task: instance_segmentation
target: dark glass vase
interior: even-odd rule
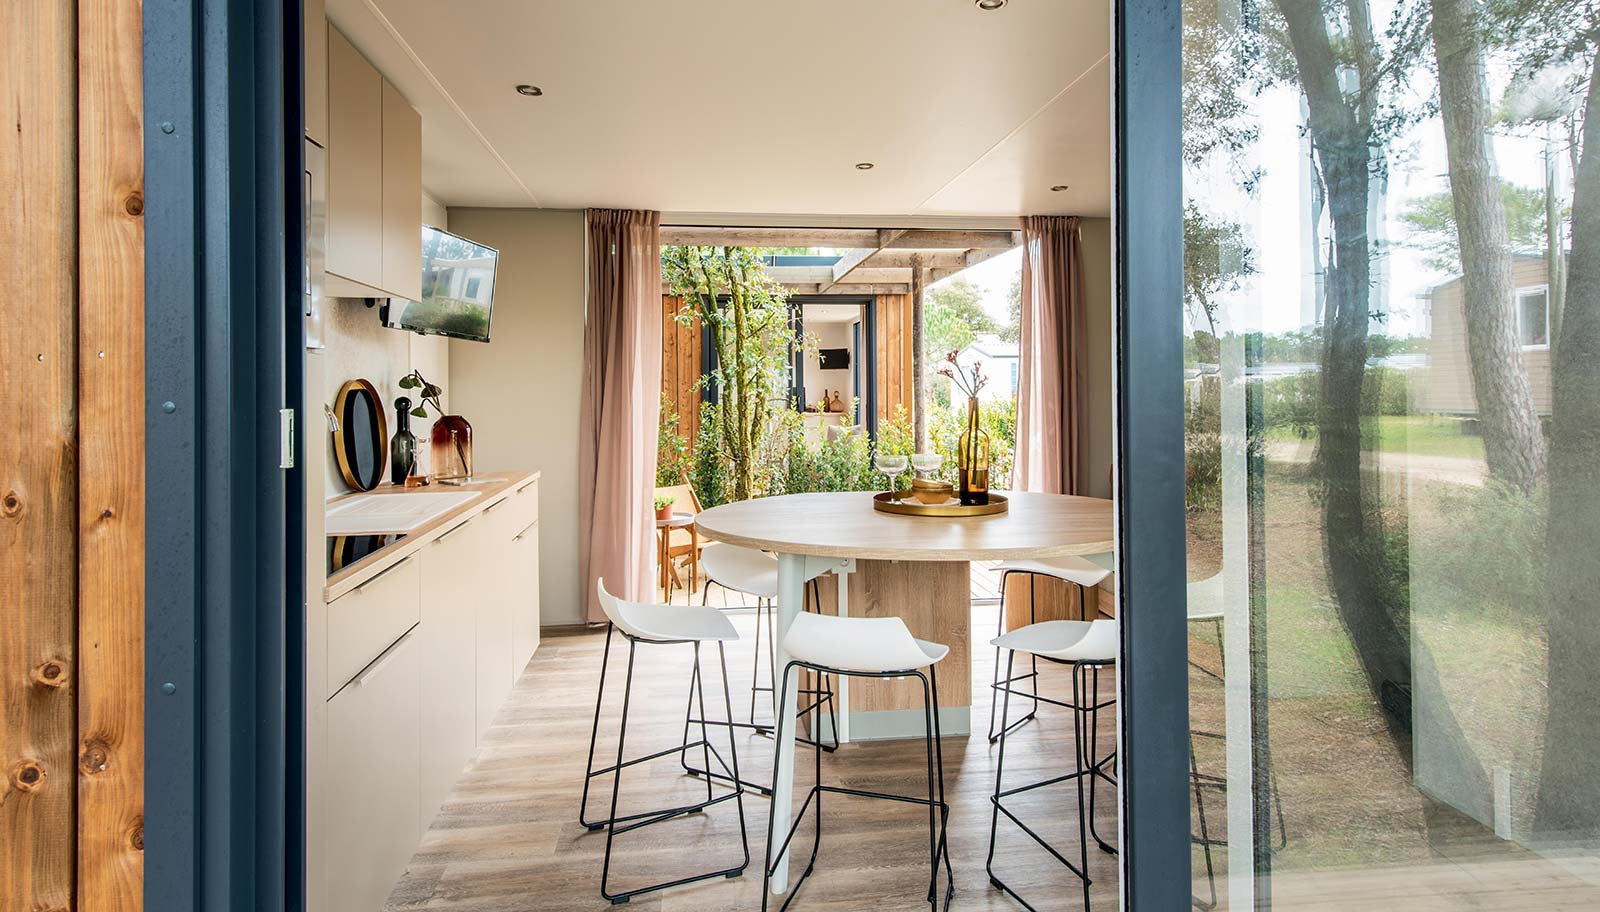
[[[978,403],[974,396],[969,402],[966,426],[958,441],[958,483],[957,496],[962,505],[987,505],[989,501],[990,443],[988,436],[980,427]]]
[[[403,486],[407,478],[411,476],[415,468],[417,441],[410,427],[411,411],[411,401],[406,397],[398,397],[394,403],[397,412],[396,431],[390,443],[390,464],[391,480],[394,485]]]
[[[432,466],[435,479],[470,480],[473,474],[472,447],[472,428],[464,417],[457,415],[444,415],[435,422],[432,429],[431,442]]]

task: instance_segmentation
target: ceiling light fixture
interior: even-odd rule
[[[1059,192],[1068,190],[1070,186],[1062,184],[1064,185],[1055,185],[1049,188],[1053,192]]]
[[[516,91],[523,96],[534,97],[543,96],[543,91],[540,87],[528,84],[516,85]]]
[[[871,162],[860,162],[855,165],[856,169],[865,171],[873,169],[876,166]]]
[[[1005,6],[1008,0],[975,0],[975,4],[978,9],[985,11],[992,11],[997,10]]]

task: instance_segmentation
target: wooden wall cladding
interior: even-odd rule
[[[0,414],[0,580],[0,756],[0,910],[65,910],[72,907],[74,863],[77,546],[76,350],[77,196],[76,173],[75,4],[58,0],[12,0],[0,8],[0,105],[4,105],[6,130],[0,131],[0,182],[9,197],[0,212],[0,288]]]
[[[912,327],[911,296],[907,294],[885,294],[876,297],[877,324],[876,331],[876,350],[878,386],[877,406],[880,426],[894,418],[897,408],[904,407],[909,421],[912,407]]]
[[[99,911],[140,909],[143,895],[144,691],[144,293],[142,4],[128,0],[80,0],[78,5],[79,421],[79,577],[78,828],[77,909]]]
[[[143,305],[142,7],[126,0],[15,0],[0,10],[0,104],[7,106],[0,176],[11,198],[0,211],[0,280],[8,291],[0,305],[0,410],[7,424],[0,438],[0,620],[7,632],[0,640],[0,804],[0,909],[114,911],[141,909],[143,889],[144,310]]]
[[[662,307],[663,331],[662,386],[661,395],[662,407],[677,413],[679,430],[692,444],[697,436],[702,397],[699,385],[702,362],[702,329],[698,319],[686,324],[678,319],[684,308],[682,298],[665,294]]]

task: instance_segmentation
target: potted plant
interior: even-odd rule
[[[656,519],[663,521],[671,519],[673,514],[672,506],[676,501],[676,497],[671,495],[665,495],[657,494],[654,499],[654,503]]]
[[[417,369],[397,381],[401,389],[416,390],[419,401],[411,413],[414,417],[427,418],[429,405],[439,416],[432,427],[431,440],[432,469],[436,478],[442,481],[470,482],[473,474],[472,461],[472,427],[461,415],[446,415],[441,404],[442,389],[426,380]]]

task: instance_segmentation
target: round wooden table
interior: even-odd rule
[[[1009,491],[1009,512],[973,518],[919,517],[889,514],[874,510],[870,491],[789,495],[731,503],[700,512],[695,518],[697,530],[718,541],[770,551],[778,556],[779,578],[775,674],[790,661],[783,642],[790,625],[802,608],[805,582],[829,572],[840,575],[836,599],[839,613],[847,615],[850,586],[843,577],[857,569],[857,560],[870,564],[894,580],[873,586],[870,614],[902,614],[916,636],[945,642],[966,664],[955,676],[965,675],[967,687],[959,692],[970,695],[970,589],[965,585],[953,593],[952,576],[939,576],[938,568],[959,569],[962,581],[969,561],[1103,554],[1114,549],[1113,508],[1111,500]],[[790,819],[794,763],[795,715],[791,712],[775,722],[781,775],[773,785],[771,814],[778,820]],[[773,853],[772,891],[780,894],[788,889],[787,857]],[[796,708],[798,682],[791,677],[784,705]],[[949,634],[942,639],[916,623],[935,625]],[[847,692],[841,694],[841,716],[848,718],[850,701]],[[945,730],[970,731],[969,724]],[[929,619],[927,605],[939,615]],[[916,562],[917,566],[894,566],[903,562]]]

